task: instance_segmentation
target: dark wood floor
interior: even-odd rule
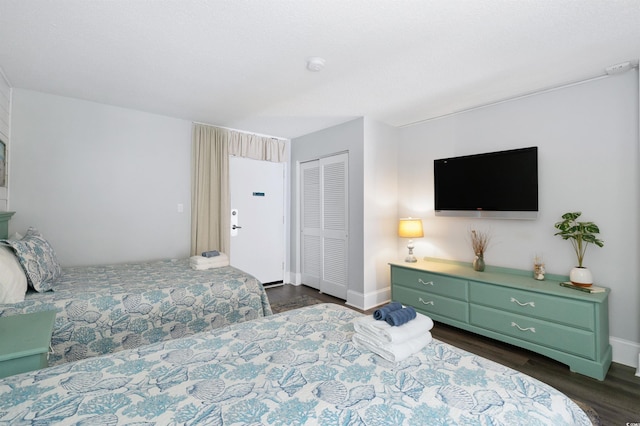
[[[431,333],[435,338],[515,369],[550,385],[572,398],[587,404],[597,411],[602,425],[610,426],[640,425],[640,377],[635,376],[635,369],[618,363],[613,363],[604,381],[599,381],[570,371],[567,366],[536,353],[439,323],[437,323]],[[266,290],[271,303],[281,301],[304,295],[308,295],[324,301],[348,306],[341,300],[305,286],[285,285]],[[372,310],[364,312],[370,314]]]

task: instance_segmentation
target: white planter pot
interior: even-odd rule
[[[574,267],[570,272],[570,279],[571,283],[577,286],[587,287],[593,285],[593,280],[592,275],[590,270],[585,267]]]

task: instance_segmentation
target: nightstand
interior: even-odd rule
[[[56,311],[44,311],[32,313],[0,317],[0,378],[48,367],[48,353],[56,315]]]

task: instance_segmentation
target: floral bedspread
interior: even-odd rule
[[[52,291],[41,293],[29,292],[24,302],[0,306],[0,316],[47,310],[57,310],[52,340],[53,353],[49,357],[49,366],[185,336],[239,322],[266,316],[272,313],[266,293],[261,283],[254,277],[230,266],[204,270],[192,270],[187,259],[151,262],[84,267],[64,268],[61,280],[55,283]]]
[[[435,340],[420,352],[394,366],[369,352],[359,350],[352,344],[353,320],[361,314],[338,305],[322,304],[299,309],[179,339],[19,375],[0,380],[0,422],[39,424],[101,424],[270,425],[456,425],[590,425],[589,418],[569,398],[546,384],[501,365]]]

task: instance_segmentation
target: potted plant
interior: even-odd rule
[[[583,262],[586,250],[589,244],[594,244],[599,247],[603,247],[604,243],[597,236],[600,232],[599,228],[594,222],[579,222],[577,219],[581,216],[581,212],[570,212],[562,215],[562,221],[555,223],[554,227],[560,231],[554,234],[559,236],[564,240],[570,240],[577,257],[578,265],[570,271],[570,280],[574,285],[587,287],[593,284],[592,274],[587,268],[583,266]]]

